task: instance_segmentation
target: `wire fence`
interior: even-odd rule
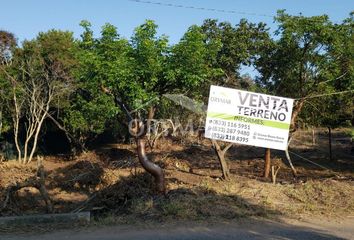
[[[331,137],[326,129],[318,128],[317,129],[307,130],[299,130],[295,136],[289,148],[289,152],[293,159],[293,163],[301,167],[305,163],[318,167],[321,169],[340,175],[338,172],[340,169],[349,170],[350,166],[354,166],[354,155],[353,140],[349,133],[350,129],[341,129],[333,130]]]

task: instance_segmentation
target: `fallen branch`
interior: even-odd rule
[[[90,201],[96,197],[97,195],[97,193],[92,194],[87,200],[86,200],[82,203],[76,208],[69,213],[78,213],[85,209]]]
[[[49,213],[53,213],[53,205],[45,186],[45,173],[44,168],[40,160],[39,163],[37,171],[36,176],[28,178],[28,179],[23,182],[19,183],[17,183],[8,187],[7,188],[4,201],[3,202],[1,209],[0,207],[0,212],[4,210],[8,205],[13,197],[13,194],[23,188],[29,187],[33,187],[37,189],[40,193],[46,205],[48,214]]]

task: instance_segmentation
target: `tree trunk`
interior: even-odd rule
[[[22,163],[22,153],[19,143],[19,138],[18,140],[19,136],[18,137],[19,129],[19,121],[18,117],[16,117],[14,125],[14,139],[17,152],[18,158],[19,163]]]
[[[34,136],[33,144],[30,155],[28,159],[27,163],[29,163],[33,160],[32,159],[37,147],[38,137],[41,130],[42,125],[44,120],[46,116],[46,113],[44,113],[40,121],[37,126],[36,132]]]
[[[150,106],[148,110],[148,118],[147,119],[149,120],[154,119],[155,112],[156,108],[154,106]]]
[[[222,178],[226,180],[229,180],[230,178],[230,171],[227,163],[225,159],[225,154],[223,152],[219,152],[218,154],[218,158],[222,168]]]
[[[329,158],[331,162],[332,160],[332,138],[331,127],[328,127],[328,132],[329,130],[328,134],[329,148]]]
[[[3,113],[2,115],[2,110],[0,110],[0,136],[1,138],[2,130],[3,123],[2,119]]]
[[[293,176],[296,177],[297,177],[297,172],[294,166],[293,166],[291,158],[288,150],[290,143],[292,139],[292,135],[291,133],[288,141],[288,145],[285,151],[286,158],[292,170]]]
[[[305,102],[305,100],[306,99],[302,98],[295,103],[293,112],[291,117],[290,126],[290,132],[289,136],[288,145],[285,151],[286,158],[292,170],[294,177],[298,176],[297,175],[297,172],[295,168],[292,163],[291,157],[290,157],[288,149],[292,138],[293,133],[297,130],[296,121],[298,114],[300,113]]]
[[[164,194],[166,191],[165,181],[164,174],[163,170],[157,165],[150,161],[146,155],[145,148],[144,134],[141,135],[135,134],[135,136],[137,147],[138,157],[141,164],[144,169],[154,177],[156,186],[158,192]],[[130,112],[125,104],[123,103],[121,99],[116,96],[115,97],[115,101],[126,114],[128,122],[130,122],[134,121],[134,120]],[[128,124],[128,129],[131,134],[135,132],[136,133],[140,132],[140,127],[137,120],[135,118],[135,127],[134,127],[130,124]]]
[[[24,151],[23,160],[22,160],[25,165],[27,162],[28,148],[29,139],[26,139],[24,145]]]
[[[24,149],[23,162],[24,164],[28,163],[28,153],[29,143],[30,143],[34,133],[37,127],[37,123],[33,122],[33,118],[29,123],[28,129],[26,131],[26,139],[24,145]]]
[[[278,168],[276,170],[274,165],[273,167],[272,165],[271,170],[272,176],[272,180],[273,184],[276,184],[276,180],[278,172],[280,168],[280,166],[276,167]]]
[[[152,137],[155,133],[155,130],[157,129],[152,129],[152,126],[156,127],[156,122],[154,120],[155,110],[154,106],[150,106],[148,109],[147,121],[146,125],[147,127],[147,134],[148,144],[151,150],[153,150],[155,143]]]
[[[297,177],[297,172],[295,168],[292,163],[291,157],[290,157],[288,149],[285,150],[286,157],[290,166],[292,170],[293,176],[296,177]]]
[[[290,132],[295,132],[297,128],[296,124],[296,120],[298,115],[301,111],[305,101],[305,99],[301,99],[295,104],[294,109],[291,117],[290,128]]]
[[[141,137],[137,137],[136,140],[138,156],[140,162],[144,169],[154,177],[157,191],[164,194],[166,192],[165,185],[164,171],[157,165],[149,160],[146,154],[145,149],[145,140]]]
[[[13,118],[12,116],[13,121],[14,131],[14,139],[17,152],[18,158],[19,163],[22,163],[22,153],[19,142],[19,131],[20,113],[19,106],[17,100],[16,94],[14,89],[13,97],[15,112]]]
[[[152,128],[151,130],[151,125],[155,123],[154,119],[155,111],[155,107],[151,106],[150,106],[148,110],[147,121],[147,133],[150,137],[151,132]]]
[[[265,148],[265,157],[264,172],[263,177],[268,178],[270,173],[271,159],[271,151],[268,147],[266,150]]]
[[[315,134],[315,130],[316,129],[312,128],[312,145],[314,146],[316,143]]]
[[[219,162],[221,166],[222,174],[222,178],[225,180],[229,180],[230,178],[230,171],[227,163],[225,159],[225,155],[227,151],[227,150],[234,144],[230,143],[223,149],[222,150],[219,144],[218,144],[216,140],[212,139],[212,143],[214,147],[215,152],[218,158]]]
[[[62,125],[47,111],[46,112],[46,116],[53,121],[53,122],[58,128],[64,132],[67,139],[71,147],[71,150],[70,150],[73,155],[77,155],[75,154],[80,153],[83,151],[86,151],[86,149],[84,145],[79,141]]]

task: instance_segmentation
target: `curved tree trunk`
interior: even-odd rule
[[[115,96],[115,100],[116,104],[118,104],[122,111],[126,112],[127,119],[129,123],[128,126],[129,132],[135,136],[137,147],[138,157],[140,162],[142,166],[149,174],[153,175],[156,184],[156,188],[158,192],[163,194],[166,192],[165,179],[163,170],[157,165],[149,160],[146,154],[145,149],[145,140],[143,139],[146,133],[147,132],[143,133],[139,130],[145,130],[139,128],[144,127],[144,124],[140,124],[138,120],[133,118],[128,108],[119,97]],[[111,94],[110,92],[104,91],[107,93]]]
[[[165,188],[165,182],[164,173],[162,169],[157,165],[149,160],[146,154],[145,149],[145,140],[141,137],[137,137],[136,140],[138,156],[140,162],[144,169],[154,177],[157,191],[160,193],[165,193],[166,189]]]

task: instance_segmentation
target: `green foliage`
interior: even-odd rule
[[[82,36],[82,40],[78,43],[80,50],[78,55],[81,65],[81,70],[78,75],[81,90],[76,93],[82,97],[74,99],[77,103],[74,108],[76,112],[89,111],[95,111],[99,109],[105,109],[101,114],[106,114],[100,125],[104,126],[106,120],[112,119],[112,113],[119,113],[117,107],[113,105],[114,98],[120,98],[125,105],[133,109],[143,106],[142,113],[146,113],[146,108],[157,104],[163,93],[182,92],[201,85],[213,73],[207,61],[211,56],[203,34],[200,27],[194,26],[189,29],[180,42],[172,47],[168,45],[168,40],[166,36],[157,36],[157,26],[152,20],[148,20],[136,28],[130,42],[120,37],[115,27],[109,24],[104,25],[101,32],[101,37],[93,40],[89,22],[80,23],[86,29]],[[104,101],[99,101],[103,94],[102,87],[110,92],[112,97],[109,105]],[[80,121],[87,124],[92,121],[95,114],[85,114],[77,118],[82,119],[89,117],[86,121]],[[86,107],[82,105],[90,104],[105,104],[98,107]],[[103,127],[98,127],[98,122],[96,134],[102,132]],[[93,129],[85,125],[82,130]],[[71,122],[72,117],[68,117],[67,123]],[[73,122],[73,127],[78,125]]]
[[[105,125],[106,121],[116,115],[116,109],[112,100],[109,96],[105,95],[100,95],[93,99],[89,101],[85,100],[82,96],[78,95],[72,100],[72,104],[70,106],[65,112],[64,124],[69,130],[83,142],[89,137],[95,134],[102,133],[105,129]]]
[[[169,78],[175,88],[182,90],[193,88],[196,93],[199,91],[195,88],[208,81],[213,76],[220,74],[220,71],[211,67],[209,63],[210,59],[216,58],[215,57],[217,45],[209,48],[210,45],[206,44],[206,36],[200,27],[194,25],[188,29],[178,44],[172,47],[172,55],[170,60],[171,68],[169,72]]]
[[[76,60],[73,53],[75,48],[73,36],[71,32],[55,30],[51,30],[44,33],[39,33],[37,37],[30,41],[24,41],[21,47],[14,48],[11,54],[11,62],[5,65],[1,65],[0,78],[0,101],[8,104],[7,115],[11,115],[13,93],[15,93],[19,101],[24,101],[28,106],[33,99],[28,95],[36,86],[36,94],[43,96],[42,100],[45,102],[49,91],[53,91],[52,96],[52,104],[56,103],[56,107],[60,107],[65,101],[66,97],[70,92],[73,81],[72,74],[76,66]]]
[[[333,61],[337,61],[331,55],[331,49],[336,43],[336,35],[335,26],[331,23],[326,15],[310,17],[298,16],[290,16],[283,11],[279,11],[276,20],[279,24],[279,28],[275,33],[278,37],[278,39],[265,46],[260,53],[260,57],[256,62],[257,69],[261,74],[258,80],[261,85],[267,88],[273,93],[295,98],[304,97],[317,92],[330,91],[329,86],[321,83],[334,79],[339,76],[333,66]]]
[[[165,90],[164,87],[166,83],[165,73],[168,69],[167,61],[169,54],[168,40],[166,36],[157,36],[157,26],[152,20],[148,20],[144,23],[136,28],[131,39],[131,46],[132,50],[130,55],[131,59],[131,64],[134,66],[132,70],[133,77],[129,80],[129,85],[121,88],[121,94],[127,86],[130,92],[131,91],[127,104],[133,108],[137,108],[140,104],[159,97]],[[135,92],[135,95],[131,94]]]
[[[350,95],[315,98],[310,96],[330,94],[336,92],[353,89],[353,80],[352,61],[353,57],[352,36],[352,20],[347,19],[343,24],[338,25],[331,23],[327,15],[310,17],[288,15],[283,11],[278,11],[278,15],[275,19],[279,24],[279,28],[275,33],[277,38],[262,47],[259,58],[255,62],[256,69],[261,73],[257,80],[260,86],[266,88],[271,93],[294,98],[299,98],[305,103],[300,116],[302,120],[313,125],[317,125],[338,126],[344,119],[348,119],[348,109],[352,108],[353,104],[346,101]],[[301,110],[300,104],[296,107]]]
[[[23,87],[33,79],[44,79],[57,89],[61,89],[55,97],[50,106],[52,112],[56,112],[59,122],[64,123],[65,128],[83,143],[108,129],[118,133],[123,131],[126,118],[117,103],[118,97],[131,111],[138,108],[141,118],[146,117],[148,107],[156,107],[159,117],[166,118],[177,116],[187,116],[189,113],[162,99],[164,93],[183,93],[197,100],[206,100],[210,84],[222,85],[295,98],[306,98],[300,116],[302,121],[308,124],[335,127],[349,121],[353,122],[353,93],[316,98],[312,96],[354,89],[354,68],[353,13],[340,24],[333,24],[326,15],[310,17],[289,15],[284,11],[279,11],[275,20],[279,26],[273,38],[264,23],[251,23],[243,19],[237,25],[210,19],[205,20],[201,26],[193,25],[185,33],[178,43],[170,45],[167,36],[158,34],[158,27],[154,21],[148,20],[136,28],[133,35],[129,40],[120,36],[116,27],[108,23],[103,26],[99,36],[95,38],[90,22],[84,20],[79,25],[84,28],[80,39],[74,41],[72,33],[63,31],[53,30],[40,34],[34,39],[23,43],[22,47],[16,48],[16,41],[14,35],[0,30],[0,105],[2,131],[10,129],[12,94],[14,90],[20,101],[26,98]],[[249,75],[240,75],[240,70],[246,66],[253,66],[260,73],[255,82]],[[7,77],[5,72],[17,80],[16,87]],[[44,95],[48,89],[44,85]]]
[[[14,140],[16,147],[19,161],[25,163],[30,162],[37,148],[38,138],[43,129],[43,124],[46,118],[53,112],[59,112],[59,109],[64,107],[67,98],[72,91],[73,81],[72,75],[76,65],[76,60],[73,53],[75,45],[72,32],[54,30],[49,30],[51,31],[39,33],[35,39],[23,42],[21,47],[11,49],[10,59],[8,58],[1,62],[0,69],[0,84],[5,93],[0,96],[2,106],[0,110],[1,124],[5,112],[5,120],[11,118],[12,122]]]
[[[259,50],[271,40],[267,29],[264,23],[255,24],[251,23],[244,19],[241,20],[238,25],[233,26],[228,22],[216,22],[218,20],[208,19],[203,22],[202,28],[207,37],[207,43],[220,46],[216,49],[216,57],[210,61],[210,64],[216,68],[222,69],[223,73],[223,77],[214,78],[214,83],[233,87],[240,87],[240,74],[239,72],[242,66],[250,66],[252,62],[256,59]]]
[[[11,86],[4,73],[1,69],[0,72],[0,140],[3,134],[11,129],[11,121],[9,109],[7,106],[11,100]],[[3,66],[0,67],[8,68],[7,67],[3,65]]]
[[[0,31],[0,140],[3,134],[11,129],[11,119],[9,110],[8,106],[11,99],[11,85],[5,72],[10,70],[10,67],[13,56],[13,52],[17,45],[16,39],[13,33],[1,30]]]
[[[109,24],[102,27],[101,38],[97,39],[93,39],[93,33],[90,27],[90,23],[86,21],[82,21],[80,25],[85,28],[81,41],[77,42],[78,49],[76,52],[76,57],[79,62],[80,70],[75,73],[77,81],[77,89],[72,95],[70,99],[70,105],[65,109],[63,121],[66,127],[83,143],[89,138],[101,133],[104,131],[107,120],[112,119],[118,111],[111,96],[103,94],[101,87],[106,86],[113,88],[121,84],[126,81],[129,67],[127,60],[128,43],[125,39],[120,39],[115,27]]]

